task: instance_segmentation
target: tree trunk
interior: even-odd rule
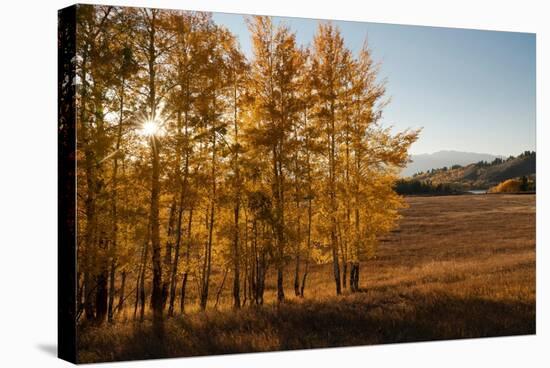
[[[262,250],[262,252],[260,256],[260,265],[258,273],[258,299],[259,303],[257,304],[263,305],[264,301],[265,280],[266,272],[266,255],[264,250]]]
[[[250,283],[252,290],[252,296],[256,304],[258,304],[258,271],[259,265],[258,242],[258,235],[257,220],[254,216],[252,223],[252,228],[253,236],[251,248],[251,266],[250,279],[251,279]]]
[[[239,217],[241,197],[239,161],[239,141],[237,115],[237,79],[235,71],[233,74],[233,109],[234,117],[233,115],[234,130],[235,150],[233,158],[234,162],[233,163],[235,175],[235,193],[234,216],[234,227],[233,250],[234,276],[233,291],[234,307],[238,309],[241,305],[240,298],[240,263],[239,224]]]
[[[110,270],[109,277],[109,286],[108,309],[108,322],[111,323],[113,322],[115,291],[115,278],[116,262],[115,260],[111,260]]]
[[[219,302],[220,297],[224,287],[228,272],[228,270],[227,268],[224,272],[223,278],[220,286],[216,295],[216,300],[214,305],[214,309],[216,309]]]
[[[185,271],[183,276],[181,292],[180,309],[181,313],[184,313],[185,302],[186,288],[188,277],[190,262],[190,248],[191,242],[192,228],[193,208],[191,208],[189,212],[188,226],[187,231],[186,253],[185,255],[186,261],[185,267]]]
[[[309,270],[309,266],[311,249],[311,241],[312,219],[313,215],[312,202],[313,198],[312,181],[312,172],[310,156],[310,142],[309,133],[307,133],[305,137],[306,159],[306,163],[307,197],[308,206],[307,215],[307,231],[306,256],[305,263],[304,272],[300,289],[300,297],[304,298],[304,292],[307,278]],[[307,129],[308,125],[308,110],[305,106],[304,113],[304,129]]]
[[[83,52],[82,59],[81,81],[82,79],[80,118],[81,138],[83,142],[86,180],[86,192],[85,205],[86,225],[84,238],[83,261],[84,266],[83,268],[84,278],[83,276],[84,310],[86,320],[91,321],[95,320],[95,315],[93,303],[93,295],[94,291],[92,267],[96,243],[96,207],[95,196],[96,192],[95,157],[94,152],[90,145],[91,145],[86,112],[88,107],[86,105],[88,93],[87,52]]]
[[[355,288],[356,291],[360,291],[359,281],[360,271],[360,266],[359,262],[357,262],[355,268],[354,282]]]
[[[356,292],[360,290],[359,287],[359,262],[353,262],[351,263],[350,282],[350,288],[352,292]]]
[[[117,138],[115,148],[115,153],[113,161],[112,188],[111,195],[111,212],[112,218],[111,241],[111,259],[109,280],[110,280],[109,290],[108,311],[108,321],[112,323],[113,321],[113,311],[115,295],[115,279],[117,263],[117,247],[118,225],[118,210],[117,206],[118,184],[118,163],[119,153],[122,137],[122,130],[124,115],[123,116],[124,106],[124,78],[123,76],[121,82],[120,97],[119,120],[117,132]]]
[[[176,200],[175,194],[170,207],[169,221],[168,221],[166,246],[164,258],[164,271],[162,287],[162,307],[164,311],[168,300],[171,278],[172,266],[173,268],[172,260],[173,242],[172,244],[174,229],[174,225],[176,214],[176,209],[177,205]]]
[[[174,307],[176,295],[176,288],[179,262],[179,258],[182,238],[182,223],[184,208],[185,191],[187,190],[189,169],[189,156],[188,141],[189,137],[188,130],[188,123],[187,110],[184,117],[185,129],[185,147],[182,147],[182,142],[178,142],[177,149],[176,175],[181,184],[179,190],[180,198],[179,196],[177,223],[175,251],[170,283],[170,291],[169,316],[173,316],[174,312]],[[180,178],[181,174],[179,157],[183,154],[185,150],[185,161],[184,176],[183,180]],[[178,110],[177,120],[178,118],[178,135],[181,139],[181,114]],[[188,262],[188,255],[189,249],[187,249],[186,258],[186,262]],[[192,220],[192,209],[188,218]],[[186,263],[186,275],[188,265]],[[184,295],[184,291],[182,291],[182,295]]]
[[[257,304],[263,305],[264,301],[265,280],[267,269],[267,259],[266,254],[267,250],[262,246],[261,250],[260,250],[258,267],[257,276],[258,300]],[[264,223],[263,235],[261,236],[265,237],[266,230],[266,226]]]
[[[107,314],[108,288],[108,274],[106,269],[104,269],[97,275],[96,280],[97,289],[96,296],[96,323],[100,324],[104,322]]]
[[[183,209],[183,190],[180,193],[180,198],[178,210],[178,214],[176,234],[176,238],[174,259],[172,264],[172,268],[170,278],[170,297],[168,313],[169,316],[173,316],[174,310],[174,306],[176,294],[176,288],[178,268],[180,250],[181,242],[182,225]]]
[[[277,147],[273,147],[273,163],[274,177],[273,196],[275,199],[275,208],[276,212],[275,225],[276,242],[277,246],[276,249],[277,255],[276,259],[277,269],[277,300],[279,303],[284,301],[285,296],[284,293],[283,277],[284,271],[284,217],[282,190],[280,160]]]
[[[342,266],[342,285],[345,290],[347,287],[347,269],[348,265],[346,261],[345,262],[345,257],[343,257]]]
[[[308,215],[307,238],[307,250],[304,273],[302,278],[302,282],[300,291],[300,295],[303,299],[304,295],[304,291],[306,283],[306,279],[309,271],[309,262],[311,246],[311,238],[312,216],[312,201],[310,197],[308,200]],[[310,177],[308,180],[311,186]],[[310,192],[309,196],[313,195]],[[309,191],[311,192],[311,187]]]
[[[135,294],[134,311],[133,315],[133,319],[136,320],[137,316],[137,312],[139,303],[140,280],[141,276],[141,269],[139,269],[138,272],[136,283]]]
[[[295,197],[296,195],[295,204],[297,220],[296,228],[297,230],[297,235],[295,249],[295,265],[294,286],[295,296],[300,296],[300,261],[301,229],[300,204],[300,194],[298,186],[298,181],[296,178],[295,183]],[[295,165],[297,171],[297,157]]]
[[[215,215],[216,187],[216,144],[216,137],[215,128],[213,125],[212,130],[212,141],[211,178],[212,182],[210,204],[210,210],[208,224],[208,240],[205,249],[205,255],[204,255],[202,287],[200,302],[201,310],[205,310],[207,305],[211,268],[211,262],[213,238],[213,232]]]
[[[295,294],[296,296],[300,296],[300,283],[299,279],[300,267],[300,257],[299,252],[298,250],[295,259],[295,269],[294,286]]]
[[[139,291],[140,313],[140,321],[142,322],[144,321],[145,305],[146,300],[145,287],[146,265],[148,255],[149,245],[149,238],[144,245],[144,258],[142,262],[141,273],[139,280]]]
[[[349,287],[352,293],[355,293],[355,285],[353,281],[353,279],[355,276],[355,267],[353,261],[350,266],[349,277]]]
[[[234,208],[234,237],[233,241],[234,267],[234,276],[233,291],[234,307],[238,309],[241,305],[240,304],[240,264],[239,229],[239,220],[240,198],[238,198]]]
[[[91,276],[89,271],[84,271],[84,279],[83,283],[84,283],[83,289],[84,295],[84,311],[86,320],[91,321],[95,320],[94,306],[93,308],[92,296],[94,289],[92,285]]]
[[[243,242],[244,256],[243,254],[244,260],[244,265],[243,288],[243,301],[242,305],[245,306],[248,301],[250,297],[250,284],[249,273],[250,259],[251,255],[250,254],[248,234],[248,217],[246,207],[244,209],[244,237]]]
[[[188,273],[186,272],[185,272],[182,279],[181,293],[180,304],[180,312],[183,314],[185,311],[185,305],[186,289],[188,277]]]
[[[121,284],[119,296],[119,299],[117,307],[116,306],[117,313],[121,313],[122,312],[125,298],[125,287],[127,275],[126,271],[122,271],[121,276]]]
[[[163,308],[162,275],[161,248],[160,239],[159,205],[160,189],[160,160],[159,156],[160,146],[160,140],[153,134],[150,139],[152,170],[151,190],[150,213],[150,222],[153,274],[151,303],[153,311],[153,329],[158,338],[162,339],[163,335]],[[156,17],[159,10],[151,9],[150,24],[147,30],[149,39],[147,44],[148,82],[148,100],[150,119],[155,119],[157,108],[156,83],[156,69],[158,53],[157,52],[156,36],[157,26]]]
[[[336,294],[341,295],[341,286],[339,262],[337,235],[336,233],[337,229],[337,223],[336,214],[337,210],[336,195],[336,148],[336,141],[334,105],[331,104],[330,109],[331,113],[329,137],[330,150],[329,157],[329,187],[331,215],[331,234],[330,234],[332,253],[334,279],[336,287]]]
[[[152,174],[150,216],[151,239],[153,272],[153,278],[151,302],[153,311],[153,329],[158,336],[162,336],[163,328],[162,324],[163,316],[162,274],[160,234],[159,211],[160,181],[159,180],[160,173],[159,156],[159,148],[160,142],[155,136],[151,137],[152,169]]]
[[[340,278],[339,259],[336,235],[334,231],[331,231],[332,254],[333,266],[334,279],[336,287],[336,294],[339,295],[341,294],[341,282]]]
[[[143,321],[144,317],[145,299],[144,281],[146,268],[146,263],[148,255],[149,229],[148,229],[146,238],[143,244],[142,249],[141,256],[141,260],[138,271],[138,277],[136,283],[136,296],[134,310],[134,319],[136,319],[137,311],[139,305],[140,309],[140,321]]]

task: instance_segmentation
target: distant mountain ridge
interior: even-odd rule
[[[434,185],[443,184],[450,185],[455,188],[466,189],[487,189],[509,179],[517,178],[525,176],[535,180],[536,174],[536,153],[531,151],[526,151],[515,157],[511,156],[506,159],[498,157],[491,161],[483,160],[463,166],[459,164],[456,164],[435,169],[430,169],[420,173],[415,174],[411,177],[416,181],[429,182]]]
[[[463,166],[482,161],[492,162],[495,158],[503,158],[503,156],[481,153],[466,152],[450,150],[444,150],[428,154],[423,154],[411,155],[412,162],[407,165],[401,172],[401,177],[409,177],[416,173],[423,172],[428,170],[446,167],[450,167],[454,165],[459,165]]]

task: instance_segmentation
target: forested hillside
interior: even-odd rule
[[[434,185],[444,184],[458,190],[479,189],[487,189],[500,183],[508,179],[518,178],[524,176],[532,178],[536,173],[536,153],[533,151],[526,151],[515,157],[511,156],[506,159],[497,158],[490,162],[482,161],[464,166],[458,165],[429,170],[424,172],[417,173],[412,176],[412,180],[424,182],[429,182]]]
[[[460,165],[465,166],[476,162],[485,161],[490,162],[497,158],[504,158],[496,155],[479,153],[448,150],[444,150],[431,153],[419,154],[414,154],[410,156],[410,161],[401,173],[401,177],[408,177],[419,172],[424,172],[436,168],[449,167],[453,165]]]

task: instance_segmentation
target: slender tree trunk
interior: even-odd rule
[[[308,205],[307,210],[307,223],[306,246],[305,265],[300,290],[300,297],[304,298],[304,292],[307,278],[309,271],[309,267],[311,248],[311,235],[313,211],[312,206],[313,193],[312,186],[312,172],[310,152],[310,142],[309,133],[306,133],[305,138],[306,177],[307,183],[307,201]],[[304,109],[304,131],[307,132],[308,124],[308,111],[307,106]]]
[[[220,297],[222,293],[229,270],[227,269],[225,269],[221,284],[217,292],[216,296],[216,300],[214,305],[214,309],[216,309],[219,302]]]
[[[170,278],[170,297],[168,313],[169,316],[173,316],[174,312],[174,306],[176,294],[176,288],[178,268],[179,259],[181,242],[183,209],[183,192],[180,192],[180,199],[179,203],[178,212],[175,249],[174,260],[172,264],[172,268]]]
[[[257,220],[254,216],[252,223],[252,230],[253,234],[252,245],[252,252],[251,263],[252,261],[251,270],[251,282],[250,282],[252,289],[254,301],[257,305],[259,300],[258,276],[259,261],[258,246],[258,237]]]
[[[309,271],[309,262],[311,247],[311,237],[312,215],[312,201],[310,197],[308,200],[308,215],[307,238],[307,250],[304,273],[302,278],[302,282],[300,291],[300,295],[303,299],[304,295],[304,291],[306,283],[306,279]],[[308,179],[309,185],[311,185],[310,179]],[[311,196],[311,187],[309,196]]]
[[[234,307],[238,309],[241,305],[240,304],[240,262],[239,229],[239,220],[240,198],[238,198],[236,203],[234,207],[234,237],[233,241],[234,265],[234,278],[233,291]]]
[[[108,322],[112,323],[113,321],[113,314],[115,294],[115,286],[116,264],[116,259],[112,259],[111,261],[109,279],[109,287],[108,310]],[[113,248],[115,247],[113,244]]]
[[[117,312],[117,313],[121,313],[123,309],[123,306],[125,298],[125,288],[127,275],[126,271],[122,271],[121,276],[121,285],[119,295],[119,300],[116,308]]]
[[[296,236],[295,257],[295,267],[294,286],[295,296],[300,296],[300,259],[302,236],[301,231],[301,215],[300,210],[301,194],[299,186],[299,182],[298,178],[299,172],[298,151],[296,148],[294,156],[294,168],[295,172],[294,176],[295,198],[296,222],[296,230],[297,238]],[[294,132],[295,138],[295,143],[299,144],[298,134],[296,128]]]
[[[275,225],[276,242],[277,246],[276,249],[277,255],[276,259],[277,271],[277,300],[279,303],[284,301],[285,296],[284,293],[283,277],[284,273],[284,232],[283,205],[281,175],[279,152],[277,147],[273,147],[273,166],[275,182],[273,190],[274,193],[276,214]]]
[[[350,289],[352,293],[356,292],[355,287],[354,281],[355,267],[353,262],[351,263],[350,274]]]
[[[151,239],[152,253],[153,275],[152,295],[151,300],[153,311],[153,322],[155,333],[161,336],[163,332],[162,319],[163,321],[163,306],[162,283],[162,271],[161,254],[160,235],[159,212],[160,180],[159,179],[160,175],[159,152],[159,142],[154,135],[151,139],[152,163],[151,206],[150,217]]]
[[[124,78],[121,79],[120,98],[119,119],[113,164],[111,202],[112,227],[111,234],[111,259],[109,280],[110,280],[109,290],[108,311],[108,321],[112,323],[113,321],[113,313],[115,294],[115,279],[117,264],[117,247],[118,225],[118,210],[117,206],[118,184],[118,173],[119,153],[122,137],[122,130],[124,115]]]
[[[141,266],[138,271],[137,279],[136,281],[135,296],[134,309],[133,318],[135,321],[137,317],[137,313],[139,302],[139,297],[141,273]]]
[[[102,266],[102,269],[96,277],[97,292],[96,293],[96,323],[100,324],[104,322],[107,314],[108,290],[108,276],[107,269]],[[106,242],[104,239],[100,242]]]
[[[96,192],[95,163],[95,157],[94,152],[91,148],[90,135],[87,118],[87,105],[86,105],[88,94],[88,79],[87,65],[88,61],[87,52],[83,52],[81,78],[83,84],[81,90],[80,126],[81,130],[80,134],[83,142],[86,180],[86,193],[85,204],[86,224],[84,240],[85,247],[83,250],[84,278],[83,276],[84,310],[86,320],[91,321],[95,320],[95,313],[92,299],[94,291],[92,267],[94,261],[93,256],[95,252],[96,242],[96,209],[95,196]]]
[[[96,234],[96,224],[95,187],[95,176],[93,168],[93,162],[94,158],[90,156],[93,153],[86,154],[87,187],[87,198],[85,199],[86,223],[85,237],[84,276],[84,310],[86,319],[89,321],[95,320],[95,315],[93,298],[96,288],[93,282],[93,264],[95,260]]]
[[[181,293],[180,302],[180,311],[182,314],[185,313],[185,305],[186,289],[188,278],[188,272],[185,272],[182,279]]]
[[[339,295],[341,294],[341,285],[339,263],[339,259],[336,234],[334,230],[332,230],[331,233],[332,252],[333,266],[334,279],[336,286],[336,294]]]
[[[355,289],[356,291],[360,291],[359,281],[360,271],[360,263],[358,262],[356,262],[355,267],[354,281]]]
[[[250,261],[250,254],[248,234],[248,217],[246,207],[244,209],[244,237],[243,242],[244,248],[243,246],[244,252],[244,265],[243,288],[243,301],[242,306],[246,305],[250,297],[249,271]]]
[[[136,296],[134,312],[134,319],[136,319],[136,313],[139,305],[140,309],[140,321],[143,321],[144,317],[145,299],[145,295],[144,282],[146,267],[146,263],[148,255],[149,231],[148,229],[147,235],[142,247],[141,258],[140,265],[138,271],[138,276],[136,286]]]
[[[96,324],[101,324],[106,320],[108,309],[108,290],[109,268],[109,254],[110,244],[109,235],[103,228],[98,226],[96,229],[96,243],[97,245],[95,255],[96,256],[94,266],[97,267],[97,273],[95,279],[96,283],[95,306],[96,311],[95,320]],[[95,125],[94,140],[99,143],[94,149],[95,155],[95,159],[106,157],[106,146],[102,144],[105,140],[105,136],[104,113],[102,104],[94,104],[95,109],[94,114]],[[95,197],[99,197],[105,190],[101,180],[102,176],[102,170],[101,161],[92,163],[96,168],[96,180],[100,179],[94,183]],[[94,96],[99,99],[103,97],[104,91],[98,86],[94,86]],[[96,226],[98,224],[96,219]]]
[[[212,163],[211,174],[212,185],[211,187],[210,210],[208,222],[208,239],[205,250],[205,256],[203,266],[203,278],[200,305],[202,311],[206,309],[208,297],[211,268],[211,262],[213,238],[214,221],[215,217],[216,185],[216,142],[216,137],[215,128],[213,125],[212,130],[212,154],[211,165]]]
[[[300,210],[299,205],[299,201],[298,197],[299,193],[298,188],[296,185],[296,201],[297,223],[297,236],[295,250],[295,265],[294,286],[295,296],[301,296],[300,289],[300,256],[301,234],[301,219],[299,213]]]
[[[353,271],[350,273],[350,286],[353,292],[359,291],[359,258],[358,249],[354,249],[355,254],[354,255],[354,259],[351,266]],[[360,228],[360,217],[359,210],[357,207],[355,210],[355,228],[356,236],[358,236]]]
[[[265,279],[267,265],[266,264],[266,255],[265,250],[262,249],[260,256],[260,264],[258,274],[259,279],[258,284],[258,288],[259,288],[258,292],[259,302],[260,305],[263,305],[264,301]]]
[[[346,248],[347,246],[345,236],[343,235],[340,222],[338,220],[337,225],[337,239],[339,239],[339,243],[338,241],[340,251],[342,268],[342,279],[341,279],[344,290],[347,286],[346,287],[347,279],[346,281],[347,275],[347,259]]]
[[[233,249],[233,257],[234,274],[233,293],[234,307],[238,309],[241,305],[240,298],[240,244],[239,234],[240,230],[239,225],[240,206],[241,198],[241,189],[239,161],[239,139],[238,122],[237,118],[238,114],[237,87],[237,76],[235,71],[233,71],[233,112],[234,134],[234,147],[233,164],[235,176],[235,200],[233,212],[234,212],[234,226]]]
[[[146,302],[145,285],[145,269],[143,269],[141,274],[139,288],[140,311],[140,321],[142,322],[144,321],[145,307]]]
[[[334,282],[336,285],[336,295],[340,295],[342,292],[340,280],[340,269],[338,251],[338,240],[336,234],[336,226],[337,228],[336,219],[336,192],[334,160],[335,150],[335,139],[333,135],[331,138],[331,152],[330,156],[331,160],[330,185],[330,206],[332,211],[331,215],[330,241],[332,250],[332,263],[334,274]],[[333,131],[334,129],[334,122],[333,124]]]
[[[181,183],[179,190],[180,197],[179,198],[178,209],[175,252],[171,275],[170,286],[170,293],[169,316],[173,316],[174,312],[174,307],[176,295],[176,288],[179,262],[179,258],[182,238],[182,222],[184,210],[184,199],[188,184],[189,162],[188,135],[188,123],[187,112],[185,112],[184,122],[185,120],[185,148],[182,147],[182,142],[178,142],[177,151],[178,157],[185,151],[185,160],[184,177],[182,181],[180,177],[181,173],[179,168],[180,162],[179,158],[177,160],[176,168],[176,175]],[[178,135],[181,139],[181,115],[178,111]],[[192,211],[190,211],[190,220],[191,218]]]
[[[181,291],[180,310],[183,315],[185,306],[186,287],[188,278],[190,263],[190,250],[191,242],[192,228],[193,208],[191,208],[189,212],[188,224],[187,233],[186,250],[185,257],[186,258],[185,263],[185,269],[183,277]]]
[[[167,230],[167,237],[166,246],[163,264],[163,271],[164,271],[162,287],[162,307],[164,311],[168,300],[170,284],[171,280],[171,274],[173,265],[172,262],[172,254],[174,246],[172,242],[174,234],[174,224],[176,221],[176,213],[180,210],[175,208],[179,205],[176,200],[176,196],[175,194],[170,207],[169,220]]]
[[[91,321],[95,320],[95,314],[93,306],[92,297],[94,290],[91,278],[90,271],[84,271],[84,278],[83,282],[84,284],[83,288],[84,296],[84,311],[86,320]]]
[[[343,288],[346,289],[347,289],[347,276],[348,264],[347,262],[343,260],[342,265],[342,280]]]
[[[141,270],[139,280],[139,284],[138,291],[139,295],[140,313],[140,321],[144,321],[145,306],[146,302],[145,283],[146,269],[147,261],[149,250],[150,226],[147,233],[147,238],[144,244],[143,249],[143,257],[141,266]]]
[[[335,160],[336,154],[335,150],[336,146],[334,108],[331,104],[331,115],[329,141],[330,145],[329,162],[329,186],[331,214],[331,229],[330,234],[332,253],[334,278],[336,289],[336,294],[341,295],[341,286],[338,249],[337,236],[336,232],[337,228],[337,223],[336,214],[337,210],[336,197],[336,165]]]
[[[296,250],[295,261],[295,268],[294,285],[295,296],[300,296],[300,280],[299,276],[300,272],[300,258],[299,249]],[[299,247],[299,243],[298,242],[297,248]]]
[[[160,184],[160,159],[159,155],[160,147],[160,140],[153,134],[150,139],[152,170],[150,212],[150,230],[152,254],[153,276],[151,301],[153,312],[153,329],[158,338],[163,338],[163,312],[162,271],[160,233],[159,210]],[[148,93],[148,102],[150,115],[150,119],[155,119],[157,108],[156,81],[157,49],[156,39],[157,23],[156,19],[158,10],[150,9],[150,22],[147,30],[148,34],[147,55],[149,84]]]

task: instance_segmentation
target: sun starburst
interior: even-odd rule
[[[164,135],[164,131],[163,124],[157,119],[149,119],[145,121],[144,121],[139,132],[142,136],[148,137],[152,137],[154,136],[158,137]]]

